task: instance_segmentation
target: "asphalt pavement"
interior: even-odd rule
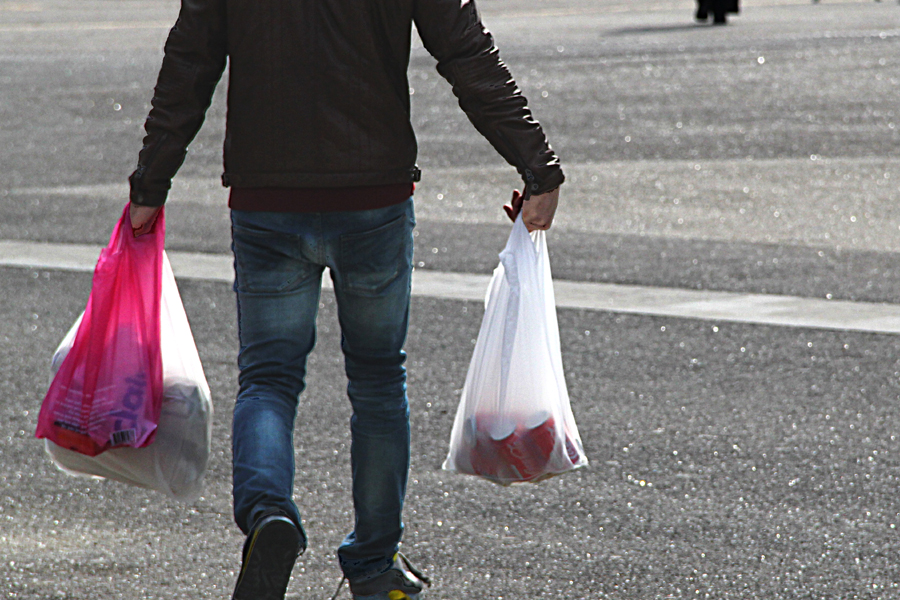
[[[558,310],[569,393],[591,466],[538,484],[506,488],[440,470],[483,307],[478,301],[416,296],[408,343],[413,452],[404,552],[436,582],[427,597],[437,599],[898,598],[900,339],[895,335],[642,315],[572,308]],[[900,131],[900,6],[892,2],[762,0],[747,2],[726,28],[694,24],[688,0],[485,0],[478,4],[508,63],[563,161],[568,175],[557,223],[548,235],[554,276],[561,280],[900,304]],[[216,405],[213,456],[203,497],[187,504],[112,482],[68,477],[53,467],[33,434],[53,351],[85,304],[90,274],[42,268],[1,267],[0,289],[0,597],[9,599],[228,598],[239,566],[242,538],[230,516],[230,414],[236,389],[234,299],[227,283],[184,278],[178,282]],[[15,0],[0,4],[0,240],[104,245],[124,204],[165,36],[179,9],[172,0]],[[424,179],[417,189],[417,266],[422,271],[489,274],[510,229],[500,208],[517,179],[466,121],[426,52],[418,45],[411,56],[410,89]],[[329,599],[341,578],[333,551],[350,528],[348,407],[332,296],[326,292],[296,431],[296,494],[312,544],[293,572],[289,600]],[[175,185],[167,214],[170,250],[228,254],[227,192],[219,186],[225,81]]]

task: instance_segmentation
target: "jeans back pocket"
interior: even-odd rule
[[[412,232],[415,223],[410,215],[404,214],[389,222],[374,229],[358,233],[340,235],[340,276],[345,290],[362,295],[379,295],[403,274],[411,272],[413,247]]]
[[[270,294],[289,292],[299,289],[309,277],[316,275],[316,267],[303,258],[300,241],[296,236],[280,232],[258,229],[248,224],[238,224],[233,222],[232,229],[235,264],[235,291],[243,293]]]

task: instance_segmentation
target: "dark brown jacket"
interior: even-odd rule
[[[230,68],[223,184],[238,187],[345,187],[418,181],[416,141],[410,121],[410,102],[407,75],[413,23],[472,123],[521,175],[529,193],[550,192],[565,179],[556,157],[478,15],[473,0],[182,0],[180,15],[167,40],[137,169],[130,177],[132,202],[153,206],[164,204],[173,176],[183,162],[187,147],[200,127],[227,60]]]

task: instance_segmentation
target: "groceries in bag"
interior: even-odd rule
[[[54,463],[69,474],[101,477],[159,491],[173,498],[188,499],[200,494],[210,453],[212,408],[210,392],[169,261],[164,252],[164,215],[161,210],[149,234],[133,237],[127,204],[106,248],[100,253],[87,306],[63,340],[51,360],[52,379],[39,416],[36,436],[45,439],[45,447]]]
[[[163,398],[155,440],[150,445],[140,448],[112,448],[96,456],[87,456],[45,440],[46,450],[55,464],[69,474],[100,477],[158,491],[172,498],[187,500],[197,497],[202,491],[210,453],[213,408],[209,388],[167,256],[163,255],[162,299],[161,308],[161,346],[163,374]],[[79,323],[77,321],[55,353],[51,365],[54,373],[71,348]]]
[[[443,466],[445,470],[478,476],[503,485],[521,482],[535,482],[588,464],[571,408],[563,371],[554,297],[544,231],[528,233],[519,215],[488,288],[485,311],[451,434],[450,448]]]
[[[102,251],[93,274],[92,286],[86,309],[72,336],[71,350],[60,363],[41,406],[36,435],[68,449],[94,457],[112,447],[141,447],[153,442],[160,414],[162,398],[162,368],[160,354],[160,312],[162,263],[165,229],[164,216],[161,211],[151,232],[138,238],[133,237],[127,204],[106,246]]]
[[[478,414],[467,417],[462,445],[457,456],[457,471],[480,476],[491,480],[533,482],[546,478],[555,473],[567,470],[571,464],[578,464],[580,452],[564,429],[559,427],[548,411],[540,411],[527,416],[515,415]]]

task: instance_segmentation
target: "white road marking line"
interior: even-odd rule
[[[900,334],[900,305],[895,304],[830,300],[790,296],[690,290],[644,286],[554,280],[554,289],[558,307],[715,321],[849,331]],[[100,246],[22,241],[0,241],[0,266],[92,272],[100,252]],[[413,277],[413,295],[448,299],[483,301],[490,275],[416,270]],[[230,283],[234,280],[231,255],[169,251],[169,257],[176,277]],[[332,287],[327,275],[323,280],[324,287]]]
[[[33,23],[17,23],[0,25],[0,33],[31,32],[85,31],[106,30],[131,30],[154,29],[167,29],[173,27],[174,21],[120,22],[115,21],[101,22],[55,22]]]

